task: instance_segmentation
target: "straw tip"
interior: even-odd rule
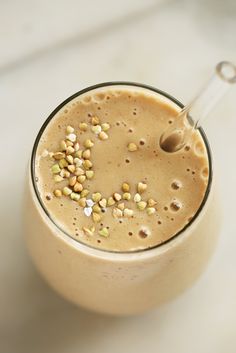
[[[219,62],[216,67],[216,72],[221,79],[229,83],[236,83],[236,66],[232,63],[228,61],[221,61],[223,62]]]

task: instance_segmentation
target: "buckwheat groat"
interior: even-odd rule
[[[61,109],[47,126],[42,136],[37,150],[36,167],[37,186],[43,203],[54,222],[72,237],[91,246],[114,251],[132,251],[149,248],[165,242],[181,230],[191,219],[197,211],[204,197],[208,180],[208,162],[206,150],[200,134],[196,131],[189,146],[175,153],[166,153],[159,147],[159,139],[164,130],[172,123],[178,112],[171,106],[144,92],[112,89],[100,93],[76,98]]]

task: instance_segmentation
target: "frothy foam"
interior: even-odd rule
[[[192,218],[197,211],[203,199],[207,185],[209,174],[208,160],[206,150],[200,134],[196,131],[193,135],[192,142],[180,151],[170,154],[163,151],[159,145],[160,136],[167,127],[173,123],[177,112],[173,104],[168,104],[144,91],[138,91],[109,89],[87,94],[77,98],[63,107],[48,125],[40,141],[36,157],[36,171],[37,185],[43,202],[49,213],[64,230],[76,239],[90,245],[104,249],[119,251],[129,251],[148,248],[160,244],[169,239],[183,228]],[[93,206],[85,205],[90,211],[85,214],[79,203],[67,197],[56,198],[53,194],[55,188],[63,188],[66,184],[66,179],[56,185],[50,170],[53,163],[52,159],[49,155],[42,157],[44,150],[56,152],[60,143],[65,137],[65,130],[68,125],[73,127],[82,150],[85,139],[90,139],[94,141],[94,146],[91,150],[91,160],[94,172],[94,179],[83,181],[83,187],[89,191],[87,198],[91,199],[93,193],[99,192],[106,200],[116,192],[123,195],[121,188],[123,182],[127,182],[130,186],[130,198],[119,201],[125,204],[125,208],[133,210],[133,217],[114,218],[112,211],[117,205],[113,206],[101,207],[101,219],[100,223],[94,223],[90,212]],[[101,141],[91,130],[90,120],[96,115],[102,123],[110,123],[109,138],[105,141]],[[140,194],[145,206],[141,211],[138,206],[133,200],[137,190],[137,184],[142,181],[147,185],[147,189]],[[137,145],[137,151],[131,152],[126,148],[131,141]],[[79,125],[82,121],[89,125],[85,132],[80,130]],[[105,237],[100,235],[103,228],[108,230],[109,236]],[[95,231],[90,234],[82,230],[95,227]],[[153,206],[148,205],[149,199],[156,200]]]

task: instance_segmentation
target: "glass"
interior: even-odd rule
[[[34,168],[35,155],[39,140],[46,126],[59,110],[72,100],[94,90],[99,91],[110,87],[142,90],[183,109],[182,103],[164,92],[149,86],[127,82],[111,82],[93,86],[78,92],[66,100],[56,108],[42,126],[34,144],[27,182],[27,187],[25,209],[25,233],[27,245],[32,258],[41,274],[54,289],[67,299],[78,305],[94,311],[115,315],[126,315],[140,313],[162,304],[174,297],[192,284],[204,269],[214,249],[218,235],[220,215],[216,189],[212,169],[212,158],[208,142],[202,128],[200,132],[207,148],[209,164],[209,181],[203,202],[192,220],[178,233],[166,242],[151,249],[131,252],[115,252],[96,249],[82,243],[66,234],[50,217],[41,200],[35,183]]]

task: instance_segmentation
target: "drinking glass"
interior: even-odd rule
[[[80,91],[67,99],[53,111],[40,129],[33,148],[27,179],[25,205],[25,236],[29,252],[38,270],[48,283],[52,287],[66,299],[80,306],[97,312],[114,315],[128,315],[141,313],[156,307],[173,298],[190,286],[204,270],[215,247],[219,231],[220,213],[210,147],[203,129],[198,129],[206,146],[209,164],[209,178],[204,198],[195,215],[182,230],[163,243],[152,248],[139,251],[125,252],[118,252],[101,250],[82,243],[65,232],[50,215],[40,197],[35,178],[35,159],[38,143],[46,127],[56,114],[70,102],[79,97],[84,99],[91,93],[103,92],[111,88],[119,90],[141,91],[169,104],[180,110],[184,105],[168,94],[158,89],[146,85],[129,82],[110,82],[92,86]]]

